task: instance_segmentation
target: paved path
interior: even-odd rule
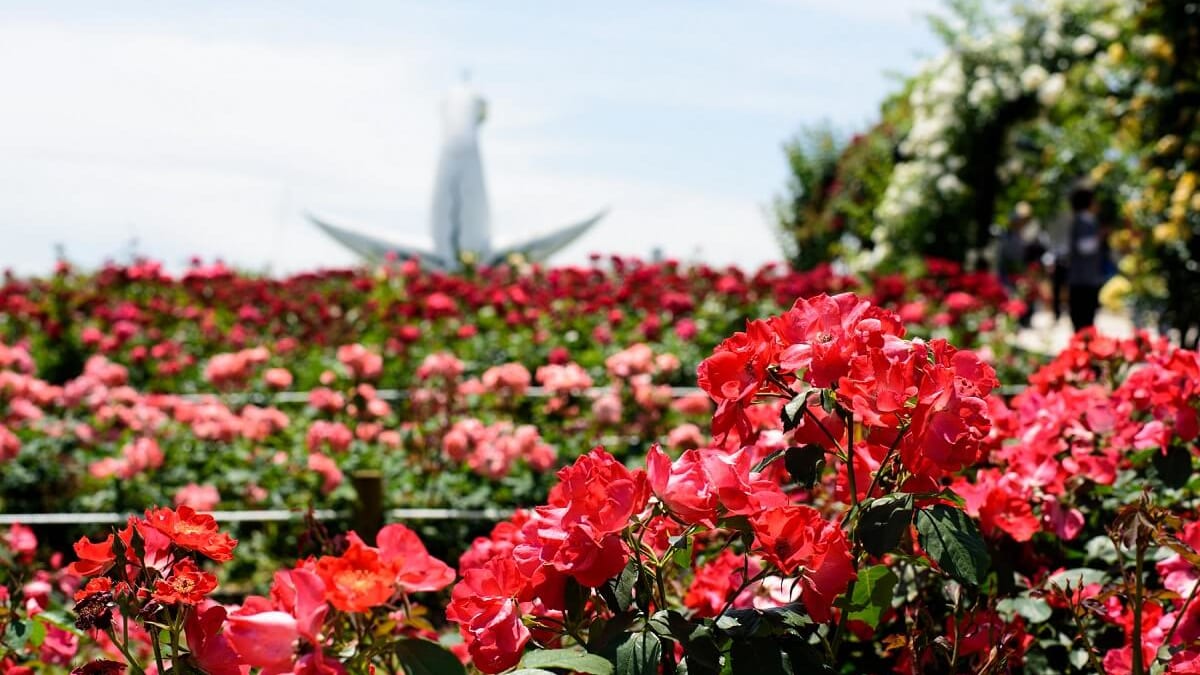
[[[1050,311],[1040,310],[1032,318],[1031,327],[1020,330],[1015,337],[1015,345],[1028,350],[1048,354],[1057,354],[1065,348],[1073,332],[1070,320],[1065,314],[1056,321]],[[1127,313],[1115,313],[1102,308],[1097,316],[1096,325],[1102,334],[1123,338],[1132,336],[1135,329]]]

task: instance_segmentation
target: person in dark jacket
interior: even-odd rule
[[[1099,291],[1104,282],[1104,242],[1095,207],[1096,197],[1094,188],[1089,185],[1078,185],[1071,191],[1070,198],[1072,216],[1069,235],[1069,269],[1067,275],[1069,291],[1069,309],[1073,327],[1077,331],[1094,325],[1095,316],[1099,306]]]

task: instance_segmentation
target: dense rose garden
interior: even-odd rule
[[[588,268],[477,269],[455,276],[423,272],[413,265],[267,279],[200,264],[178,277],[150,263],[83,273],[64,267],[46,279],[7,279],[0,293],[0,504],[3,514],[108,511],[132,515],[117,525],[9,526],[0,540],[0,669],[9,674],[324,673],[718,674],[795,673],[1200,673],[1200,528],[1195,519],[1200,356],[1147,333],[1120,341],[1085,330],[1053,359],[1019,352],[1009,339],[1024,308],[991,278],[933,259],[909,274],[846,276],[824,267],[801,273],[771,266],[756,272],[599,258]],[[380,475],[387,507],[514,508],[502,522],[392,522],[375,531],[352,532],[345,519],[266,524],[221,522],[220,512],[258,509],[350,511],[358,501],[353,476]]]
[[[1122,341],[1085,331],[1051,361],[1014,350],[1007,338],[1023,308],[988,277],[929,260],[920,275],[860,277],[769,268],[754,273],[612,259],[587,268],[474,270],[462,277],[425,273],[411,265],[268,280],[204,266],[174,278],[150,263],[83,274],[64,267],[47,280],[6,280],[0,354],[0,501],[5,513],[132,512],[120,526],[8,527],[0,543],[0,665],[7,674],[75,670],[81,673],[465,673],[999,673],[1195,673],[1200,670],[1200,526],[1193,520],[1200,356],[1147,333]],[[401,521],[356,534],[343,520],[256,524],[218,522],[208,510],[354,508],[354,475],[382,476],[386,505],[517,508],[499,524]]]

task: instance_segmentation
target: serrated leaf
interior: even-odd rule
[[[559,675],[550,671],[538,668],[530,669],[532,668],[521,668],[521,669],[509,672],[508,675]]]
[[[881,556],[896,549],[912,524],[914,498],[909,494],[894,494],[872,500],[864,506],[855,531],[856,537],[866,551],[875,556]]]
[[[686,570],[692,566],[693,539],[691,535],[672,538],[670,543],[674,550],[671,556],[672,562],[679,567]]]
[[[781,417],[784,431],[787,432],[799,426],[811,389],[806,389],[798,394],[786,404],[784,406],[781,412]]]
[[[821,472],[825,465],[825,451],[820,445],[811,444],[800,447],[788,447],[785,452],[785,466],[789,474],[795,482],[811,489],[819,477]]]
[[[985,576],[990,564],[990,557],[978,528],[965,512],[942,504],[936,504],[931,507],[917,512],[916,519],[920,545],[939,566],[945,572],[959,581],[977,588]]]
[[[658,637],[648,631],[628,634],[615,648],[615,675],[658,675],[658,670],[662,646]]]
[[[899,579],[890,568],[884,565],[875,565],[860,572],[854,586],[851,596],[841,604],[849,612],[848,619],[861,621],[874,628],[878,626],[884,612],[891,607],[894,589]]]
[[[640,616],[638,610],[633,610],[617,614],[606,620],[597,618],[588,629],[588,651],[596,653],[606,653],[609,646],[629,629]]]
[[[556,668],[578,673],[584,673],[588,675],[613,675],[614,667],[612,663],[600,656],[573,649],[557,649],[555,650],[536,650],[527,653],[521,662],[522,667],[548,669]]]
[[[396,642],[393,648],[406,672],[410,675],[466,675],[466,670],[455,655],[437,643],[419,639],[401,639]]]
[[[783,653],[777,640],[766,638],[736,641],[731,645],[730,652],[731,671],[732,675],[791,675],[784,663]]]

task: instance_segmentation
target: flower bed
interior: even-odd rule
[[[36,563],[37,540],[23,527],[7,536],[9,613],[5,614],[5,667],[82,665],[79,672],[163,672],[166,667],[225,674],[249,667],[268,672],[504,672],[663,673],[934,672],[1197,672],[1199,560],[1193,502],[1200,355],[1145,335],[1121,341],[1081,332],[1065,352],[1029,377],[1029,388],[1008,402],[997,394],[997,372],[983,357],[942,339],[909,338],[900,315],[849,294],[813,296],[724,340],[698,367],[698,383],[714,402],[711,437],[688,449],[650,447],[646,458],[619,459],[602,447],[585,452],[559,470],[545,499],[473,541],[452,571],[403,525],[388,525],[373,538],[312,528],[297,558],[280,561],[269,594],[216,605],[214,566],[234,565],[242,549],[215,522],[186,507],[149,509],[112,536],[95,532],[46,563]],[[453,454],[518,433],[480,423],[448,426]],[[618,380],[648,360],[640,347],[608,362]],[[523,386],[525,376],[512,367],[479,380],[482,387]],[[429,377],[461,377],[453,360],[430,361]],[[583,386],[568,367],[545,376]],[[323,426],[320,443],[339,436]]]

